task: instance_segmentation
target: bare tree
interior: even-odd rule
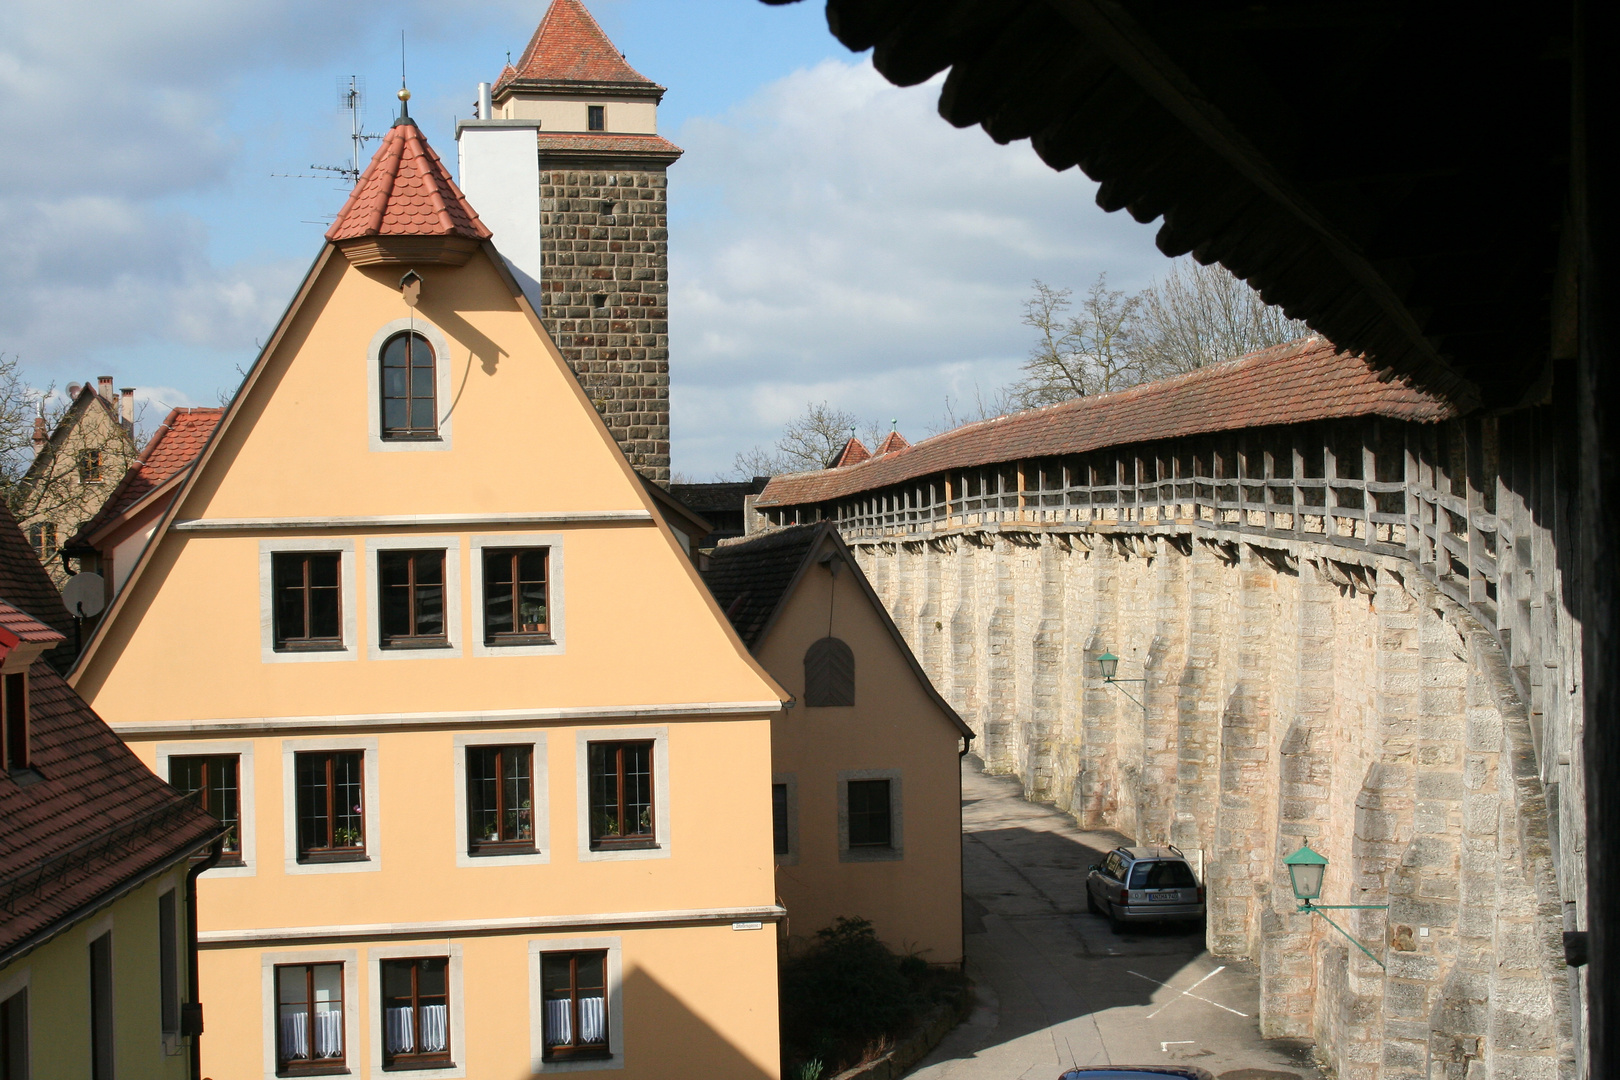
[[[1189,371],[1306,335],[1309,327],[1266,304],[1252,288],[1218,264],[1206,267],[1188,259],[1175,261],[1165,275],[1135,295],[1107,288],[1106,275],[1100,275],[1074,313],[1070,289],[1055,289],[1038,280],[1024,307],[1023,323],[1038,331],[1022,378],[1003,389],[1002,399],[1018,408],[1032,408],[1119,389]]]
[[[874,422],[861,420],[854,413],[834,407],[824,401],[807,405],[805,413],[787,423],[782,435],[772,447],[757,446],[736,455],[731,474],[740,479],[825,468],[851,437],[860,437],[870,450],[882,439],[886,429]]]
[[[1072,314],[1072,290],[1054,289],[1039,280],[1034,281],[1034,293],[1025,305],[1022,322],[1038,331],[1038,339],[1024,365],[1024,377],[1007,388],[1006,397],[1018,408],[1031,408],[1057,403],[1071,398],[1109,392],[1141,381],[1133,345],[1141,298],[1107,288],[1106,274],[1100,274]]]
[[[1281,309],[1267,304],[1254,289],[1219,264],[1204,266],[1190,259],[1178,260],[1142,294],[1134,333],[1133,348],[1143,379],[1156,379],[1187,372],[1307,335],[1310,329],[1302,322],[1288,318]]]

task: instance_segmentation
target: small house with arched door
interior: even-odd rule
[[[773,831],[778,899],[786,910],[789,943],[806,940],[841,916],[868,918],[888,947],[940,965],[962,961],[960,757],[973,733],[935,689],[834,527],[824,524],[789,528],[718,548],[708,557],[704,578],[744,643],[770,675],[794,697],[794,706],[776,715],[772,729]]]

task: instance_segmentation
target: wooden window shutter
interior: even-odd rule
[[[851,648],[837,637],[825,637],[812,644],[805,654],[805,705],[813,707],[853,706],[855,702],[855,661]]]

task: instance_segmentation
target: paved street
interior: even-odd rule
[[[1071,1065],[1196,1063],[1224,1080],[1315,1080],[1319,1075],[1302,1046],[1260,1038],[1256,1024],[1258,973],[1250,963],[1216,959],[1204,951],[1201,929],[1143,928],[1114,936],[1104,918],[1087,913],[1083,882],[1086,869],[1122,839],[1118,834],[1080,831],[1066,814],[1022,799],[1017,781],[983,775],[974,756],[964,760],[964,883],[968,916],[967,957],[979,1000],[977,1011],[910,1074],[919,1080],[1053,1080]]]

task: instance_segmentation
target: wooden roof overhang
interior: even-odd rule
[[[1438,4],[1314,3],[1240,0],[827,0],[832,32],[853,51],[872,49],[876,69],[896,85],[916,85],[949,68],[938,107],[954,126],[980,125],[999,143],[1029,138],[1038,154],[1056,170],[1077,165],[1100,184],[1097,203],[1145,222],[1163,219],[1156,241],[1164,254],[1223,264],[1285,310],[1390,376],[1402,376],[1462,407],[1508,408],[1542,396],[1553,347],[1553,316],[1569,176],[1571,3],[1565,0],[1500,12]],[[1566,246],[1563,281],[1573,282],[1573,262]]]

